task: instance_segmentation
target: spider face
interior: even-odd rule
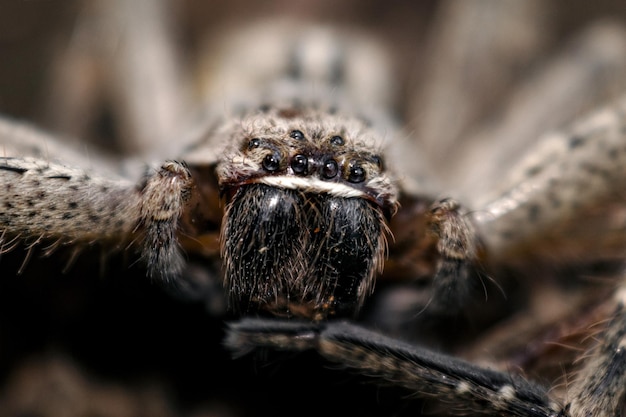
[[[387,221],[397,208],[397,191],[391,174],[384,172],[376,133],[359,120],[317,110],[294,107],[274,109],[246,117],[235,135],[232,148],[217,166],[220,188],[228,199],[221,231],[221,249],[224,266],[224,280],[233,308],[240,312],[265,311],[280,316],[308,318],[317,321],[333,316],[353,316],[371,292],[376,274],[381,272],[386,251]]]

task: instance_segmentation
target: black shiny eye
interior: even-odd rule
[[[262,141],[258,138],[254,138],[249,141],[248,146],[249,149],[257,148],[260,146],[261,142]]]
[[[338,163],[333,159],[329,159],[324,162],[322,169],[322,173],[324,177],[328,179],[332,178],[336,176],[338,172]]]
[[[295,155],[291,163],[291,166],[295,174],[302,174],[306,173],[308,166],[308,160],[306,156],[299,154]]]
[[[340,146],[344,144],[345,143],[343,137],[341,136],[336,135],[332,137],[331,137],[330,141],[331,145]]]
[[[290,137],[297,140],[303,140],[304,138],[304,133],[299,130],[294,130],[290,132]]]
[[[353,183],[359,183],[364,181],[365,179],[365,170],[360,166],[356,164],[350,166],[348,176],[348,181],[352,182]]]
[[[262,165],[265,170],[269,172],[273,172],[279,169],[280,165],[280,155],[277,153],[274,153],[266,155],[262,162]]]

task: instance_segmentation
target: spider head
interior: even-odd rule
[[[357,120],[315,111],[287,110],[274,109],[243,119],[230,154],[224,157],[217,170],[221,189],[228,201],[221,233],[222,256],[224,265],[224,281],[233,308],[244,312],[266,312],[274,315],[295,316],[318,320],[333,316],[354,315],[372,289],[375,276],[382,268],[386,250],[387,220],[396,212],[397,194],[392,177],[384,168],[374,132]]]

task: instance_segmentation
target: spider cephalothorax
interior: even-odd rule
[[[238,310],[265,310],[277,315],[298,316],[319,320],[334,315],[354,315],[372,289],[375,275],[381,272],[386,251],[387,221],[397,209],[397,190],[391,174],[384,170],[377,133],[360,120],[323,111],[295,105],[289,108],[268,109],[244,118],[233,133],[232,146],[217,168],[220,186],[228,201],[221,232],[225,287],[229,290],[232,305]]]

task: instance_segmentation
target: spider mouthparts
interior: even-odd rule
[[[333,316],[353,316],[373,287],[375,275],[382,267],[386,244],[384,216],[379,207],[362,198],[345,198],[319,193],[273,187],[265,184],[250,184],[239,187],[227,206],[221,234],[222,253],[224,262],[224,283],[228,291],[232,308],[242,313],[264,311],[276,316],[301,317],[317,321]]]

